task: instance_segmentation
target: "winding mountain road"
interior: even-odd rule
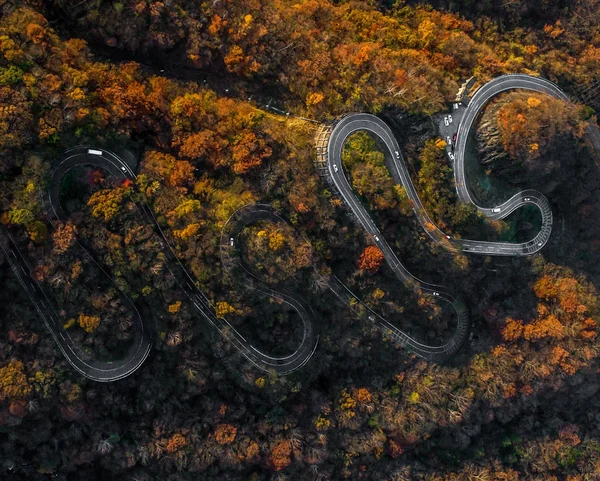
[[[423,206],[410,176],[398,142],[387,124],[373,115],[362,113],[347,115],[325,131],[326,145],[319,147],[319,159],[325,166],[329,177],[360,223],[383,253],[388,264],[399,279],[418,292],[448,303],[456,312],[456,330],[448,341],[436,347],[418,342],[367,307],[335,276],[320,281],[347,305],[350,298],[358,300],[373,325],[416,354],[427,359],[442,360],[457,352],[468,335],[469,325],[467,309],[463,301],[449,289],[422,281],[410,273],[401,263],[351,188],[343,169],[342,152],[348,137],[359,131],[367,132],[384,148],[386,163],[394,181],[405,189],[420,223],[431,238],[450,250],[489,255],[508,256],[530,255],[541,250],[550,237],[552,226],[552,211],[546,198],[539,191],[529,190],[518,193],[497,207],[482,207],[475,202],[468,190],[465,175],[465,152],[469,134],[480,112],[493,97],[508,90],[523,89],[547,94],[568,101],[568,97],[555,85],[545,79],[519,74],[499,77],[482,86],[471,99],[459,124],[455,149],[455,175],[458,197],[462,202],[471,203],[489,219],[502,219],[524,205],[535,204],[542,214],[542,225],[538,234],[528,242],[520,243],[493,242],[451,238],[436,227]],[[201,315],[252,364],[262,370],[288,374],[304,366],[315,352],[318,342],[309,311],[291,295],[272,290],[251,273],[236,255],[234,247],[241,231],[247,225],[256,221],[285,222],[271,207],[259,204],[245,207],[233,214],[223,230],[221,241],[221,258],[225,268],[240,268],[244,273],[247,286],[281,300],[297,312],[302,320],[302,340],[294,352],[286,356],[271,356],[254,347],[225,319],[217,317],[213,307],[175,254],[151,208],[143,203],[137,203],[137,210],[147,222],[153,226],[160,238],[160,245],[167,258],[167,268],[179,287]],[[121,297],[134,314],[136,328],[130,348],[124,358],[110,362],[98,361],[81,352],[62,324],[44,290],[32,274],[32,270],[6,227],[2,225],[0,229],[0,247],[13,271],[68,362],[81,374],[96,381],[107,382],[119,380],[135,372],[149,355],[152,345],[147,328],[132,300],[117,289]],[[66,216],[59,198],[61,181],[68,172],[79,166],[91,166],[106,170],[117,179],[136,181],[136,175],[128,164],[116,155],[106,150],[80,147],[68,151],[52,173],[45,203],[52,222],[65,220]],[[600,131],[591,123],[587,130],[589,142],[600,152]],[[110,277],[80,243],[82,249],[106,276]]]
[[[542,249],[549,239],[552,229],[552,213],[548,200],[540,192],[533,190],[526,190],[516,194],[505,202],[495,207],[482,207],[473,198],[468,189],[465,172],[465,157],[469,135],[480,113],[493,98],[502,93],[516,89],[525,90],[548,95],[570,103],[570,99],[558,86],[546,79],[523,74],[511,74],[498,77],[488,82],[478,89],[471,98],[461,119],[457,132],[457,138],[455,146],[455,160],[454,169],[455,181],[458,197],[461,202],[473,204],[478,210],[492,220],[504,219],[517,209],[527,204],[535,204],[542,214],[542,224],[539,233],[530,241],[523,243],[508,243],[454,240],[453,243],[462,247],[464,251],[492,255],[531,255]],[[586,131],[587,138],[595,149],[600,153],[600,132],[595,124],[589,124]]]
[[[464,162],[468,136],[479,114],[492,98],[505,91],[515,89],[524,89],[547,94],[569,102],[569,98],[554,84],[544,79],[520,74],[499,77],[483,85],[471,99],[462,118],[458,129],[455,150],[455,175],[458,197],[462,202],[471,203],[481,212],[492,220],[503,219],[522,206],[529,204],[535,205],[541,211],[542,221],[540,231],[533,239],[522,243],[494,242],[453,238],[440,230],[426,212],[413,183],[400,147],[389,126],[376,116],[364,113],[349,114],[322,131],[321,146],[318,145],[318,163],[325,164],[327,174],[347,205],[380,250],[397,277],[410,287],[449,302],[458,314],[457,330],[448,344],[451,348],[418,345],[416,350],[412,339],[405,339],[406,335],[389,323],[390,329],[394,334],[404,339],[404,344],[423,357],[429,357],[439,351],[449,354],[458,349],[468,330],[468,320],[463,302],[444,288],[426,283],[412,275],[401,263],[354,192],[344,171],[342,155],[346,141],[354,133],[365,132],[374,138],[377,144],[383,147],[387,167],[395,183],[404,187],[419,222],[431,239],[452,251],[459,251],[477,254],[501,256],[521,256],[534,254],[543,248],[550,238],[553,220],[551,207],[545,196],[536,190],[521,191],[497,207],[482,207],[475,202],[468,191],[465,175]],[[588,137],[593,146],[600,151],[600,133],[594,124],[588,127]]]
[[[75,370],[87,378],[101,382],[112,382],[129,376],[141,366],[149,355],[152,345],[151,338],[133,301],[120,291],[112,279],[87,251],[84,246],[78,244],[87,256],[112,283],[123,301],[133,314],[135,326],[132,343],[124,358],[112,361],[102,361],[94,359],[80,350],[68,331],[63,327],[60,317],[56,312],[44,289],[32,274],[32,270],[6,227],[2,226],[0,230],[0,244],[13,271],[62,353]],[[65,174],[73,168],[83,164],[94,165],[105,168],[112,174],[118,177],[129,178],[126,171],[119,168],[117,162],[106,153],[106,157],[101,156],[102,162],[96,159],[97,155],[89,154],[86,148],[81,151],[71,151],[52,173],[51,184],[47,200],[52,223],[66,218],[59,199],[60,182]],[[81,161],[89,156],[93,159],[88,162]]]
[[[107,382],[119,380],[131,374],[141,366],[149,354],[152,345],[145,325],[132,300],[119,291],[122,296],[135,313],[136,329],[134,343],[125,358],[106,363],[94,360],[79,352],[69,334],[60,324],[59,319],[44,291],[31,274],[31,270],[4,225],[0,233],[4,240],[0,244],[13,271],[39,313],[67,361],[82,375],[96,381]],[[303,322],[303,339],[298,349],[289,356],[271,356],[254,347],[225,319],[217,317],[211,303],[195,284],[194,280],[176,256],[151,208],[142,202],[135,205],[146,222],[153,226],[160,238],[160,246],[167,258],[167,268],[179,287],[200,314],[252,364],[263,371],[274,371],[282,375],[290,373],[302,367],[310,358],[316,349],[318,337],[313,334],[312,325],[308,313],[300,303],[290,296],[262,288],[265,294],[280,298],[298,312]],[[128,164],[114,153],[101,149],[80,147],[68,151],[52,172],[45,202],[52,222],[63,220],[67,218],[60,201],[60,186],[65,175],[76,167],[89,166],[103,169],[118,179],[136,181],[136,175]],[[82,249],[106,276],[110,277],[80,243]],[[262,218],[269,219],[264,212]],[[272,212],[270,219],[274,219]]]
[[[273,290],[251,271],[242,260],[237,248],[240,244],[240,234],[246,226],[259,221],[266,221],[276,224],[287,224],[285,220],[279,216],[271,206],[263,204],[246,205],[233,213],[223,228],[220,245],[222,265],[228,271],[230,276],[247,287],[267,296],[280,300],[297,312],[302,322],[302,340],[294,352],[285,356],[271,356],[261,351],[250,343],[246,342],[238,332],[231,326],[234,335],[244,340],[248,358],[254,356],[254,363],[273,369],[282,374],[288,374],[304,366],[315,352],[319,338],[315,333],[310,313],[305,306],[290,293]]]
[[[367,211],[353,192],[344,171],[341,157],[346,140],[354,133],[364,131],[375,137],[376,141],[386,148],[385,156],[388,169],[395,183],[401,185],[406,191],[418,220],[431,239],[449,249],[478,254],[493,255],[530,255],[541,249],[549,239],[552,226],[552,213],[547,199],[540,193],[534,190],[522,191],[500,206],[492,208],[484,208],[477,206],[483,213],[492,219],[502,219],[520,207],[528,203],[536,205],[542,213],[542,227],[537,235],[530,241],[523,243],[494,242],[451,238],[437,227],[426,211],[418,195],[399,145],[389,126],[382,120],[370,114],[359,113],[349,115],[341,119],[333,128],[328,145],[328,161],[329,174],[344,200],[379,247],[385,247],[385,241],[375,239],[380,233]],[[464,156],[458,146],[455,152],[457,169],[464,169]],[[397,261],[390,256],[390,260],[393,265]],[[467,191],[464,182],[461,191]],[[461,176],[464,180],[464,170]]]
[[[267,286],[245,266],[237,251],[239,235],[244,227],[262,219],[277,224],[289,224],[286,220],[279,216],[273,207],[265,204],[252,204],[243,207],[234,213],[224,227],[221,242],[222,263],[230,272],[231,276],[242,282],[248,287],[275,298],[280,298],[297,311],[302,319],[304,330],[302,342],[294,353],[286,358],[294,362],[295,370],[305,364],[315,351],[318,340],[314,333],[307,310],[290,294],[274,291]],[[365,304],[344,284],[335,276],[326,276],[321,274],[313,263],[313,274],[318,280],[318,284],[329,289],[345,307],[360,305],[361,308],[356,308],[357,314],[366,317],[373,326],[412,352],[424,358],[441,361],[457,351],[468,333],[467,311],[464,303],[442,287],[422,282],[411,276],[398,261],[394,268],[400,270],[407,280],[411,279],[420,282],[418,289],[421,293],[428,294],[448,303],[455,309],[458,317],[457,331],[448,342],[438,346],[431,346],[421,343],[400,330]],[[242,276],[232,270],[236,267],[240,268]],[[307,239],[302,239],[310,245]],[[390,248],[389,252],[394,255]]]
[[[415,340],[386,320],[382,319],[388,330],[399,343],[424,358],[432,359],[445,358],[455,353],[465,340],[469,330],[468,313],[464,302],[448,289],[434,284],[426,283],[409,272],[400,261],[353,190],[344,172],[342,160],[342,155],[345,143],[350,136],[358,132],[366,132],[375,137],[377,143],[382,144],[387,148],[386,163],[395,182],[400,184],[405,188],[420,222],[432,238],[441,242],[446,239],[443,233],[430,230],[433,223],[427,214],[418,196],[409,174],[398,143],[390,128],[380,119],[370,114],[360,113],[346,116],[336,123],[331,132],[327,148],[327,166],[333,183],[362,226],[371,236],[374,243],[382,252],[389,266],[398,278],[411,288],[450,304],[456,313],[456,331],[447,343],[436,346],[426,345]]]

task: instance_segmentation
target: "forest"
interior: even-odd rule
[[[600,478],[599,323],[600,229],[595,219],[600,207],[599,155],[584,135],[600,107],[600,1],[462,0],[234,0],[213,2],[132,0],[0,0],[0,227],[13,238],[63,328],[82,355],[109,362],[131,349],[137,338],[137,315],[143,319],[153,344],[149,356],[134,374],[110,384],[86,379],[68,363],[12,269],[3,243],[0,259],[0,475],[6,481],[58,479],[218,480],[585,481]],[[454,321],[442,305],[400,284],[378,249],[316,165],[315,137],[320,126],[350,112],[375,113],[392,128],[405,156],[418,193],[435,224],[456,238],[522,242],[537,234],[540,214],[524,207],[502,221],[490,221],[457,198],[452,166],[435,125],[449,112],[461,85],[473,78],[473,91],[490,79],[506,73],[524,73],[549,78],[569,94],[573,104],[521,90],[499,95],[486,107],[468,144],[474,160],[469,188],[490,205],[524,189],[539,189],[551,202],[554,219],[552,238],[540,253],[526,257],[497,257],[452,253],[432,242],[417,220],[404,188],[393,183],[379,146],[368,135],[357,133],[346,142],[342,161],[353,189],[402,263],[424,281],[452,287],[468,304],[471,332],[459,353],[442,363],[423,360],[368,323],[355,301],[343,302],[324,287],[323,279],[336,277],[372,309],[421,342],[440,343],[451,336]],[[257,221],[241,230],[235,252],[248,271],[273,291],[293,291],[309,313],[319,343],[307,365],[287,376],[257,369],[200,314],[178,285],[157,233],[138,206],[148,205],[178,258],[216,313],[263,351],[273,355],[288,355],[302,339],[298,313],[276,298],[260,295],[222,262],[220,237],[231,216],[244,205],[269,203],[286,222]],[[49,214],[47,198],[53,170],[77,145],[114,151],[137,173],[136,181],[119,179],[100,168],[77,167],[66,174],[58,192],[67,218],[58,221]]]

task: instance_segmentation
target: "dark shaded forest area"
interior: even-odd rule
[[[133,375],[114,383],[96,383],[78,374],[66,361],[4,257],[0,256],[0,474],[6,481],[57,479],[218,480],[537,480],[584,481],[600,477],[600,419],[597,334],[600,249],[598,159],[582,133],[586,123],[596,122],[594,85],[600,70],[600,3],[596,1],[389,2],[304,0],[160,1],[0,0],[0,221],[10,231],[65,328],[83,353],[110,360],[128,348],[134,330],[132,309],[119,293],[126,294],[152,327],[153,348],[148,359]],[[500,97],[488,106],[473,137],[482,173],[473,183],[501,190],[537,188],[549,198],[555,215],[553,237],[541,253],[524,258],[454,255],[433,244],[419,225],[401,188],[394,186],[376,147],[366,136],[350,139],[344,157],[353,187],[406,267],[424,280],[451,286],[467,300],[473,333],[459,354],[442,365],[424,361],[397,346],[320,286],[315,272],[335,275],[359,294],[363,302],[421,340],[440,342],[451,334],[447,321],[434,304],[400,285],[341,199],[314,169],[317,123],[357,110],[378,114],[391,125],[406,156],[418,193],[438,226],[458,237],[515,240],[535,232],[535,218],[524,213],[493,223],[458,202],[443,140],[436,137],[435,118],[448,109],[462,82],[474,76],[476,87],[497,75],[516,72],[543,75],[583,102],[574,107],[518,91]],[[243,261],[270,286],[294,290],[311,309],[320,344],[306,367],[286,377],[256,370],[207,323],[174,283],[158,237],[135,207],[143,199],[151,208],[179,257],[220,317],[226,317],[265,351],[287,352],[298,338],[297,318],[281,304],[239,288],[220,263],[219,242],[223,226],[236,209],[255,202],[270,203],[290,225],[256,224],[243,230]],[[117,181],[101,169],[76,169],[64,179],[60,195],[69,219],[50,223],[45,204],[49,175],[68,149],[81,144],[113,150],[136,166],[137,181]]]

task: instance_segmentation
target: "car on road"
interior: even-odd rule
[[[453,238],[449,235],[445,235],[445,237],[449,240]]]
[[[493,207],[492,212],[497,213],[497,212],[501,212],[501,208],[494,208]]]
[[[368,316],[368,319],[371,321],[375,321],[375,320],[374,316],[370,316],[372,315]]]
[[[437,292],[433,292],[433,296],[439,296],[439,293]]]
[[[454,154],[450,152],[449,154],[448,152],[448,155],[451,161],[454,161],[455,159],[455,158]]]
[[[525,197],[524,200],[524,201],[528,202],[526,201],[530,201],[530,198],[529,197]]]
[[[230,239],[230,246],[232,246],[233,248],[234,244],[234,239],[232,236]]]
[[[539,242],[538,245],[538,246],[542,246],[543,244],[543,242]]]
[[[459,106],[459,104],[458,103],[454,103],[453,105],[453,109],[456,110],[458,110]]]
[[[400,156],[399,152],[397,151],[394,152],[397,158],[401,157]]]
[[[374,237],[375,241],[379,242],[380,239],[379,238],[377,235],[374,235]]]
[[[338,172],[338,168],[336,164],[333,165],[334,172],[338,173],[336,172]]]
[[[451,146],[452,142],[451,137],[449,136],[446,137],[446,142],[448,146]]]
[[[445,126],[449,126],[449,123],[448,116],[445,116],[444,118],[444,122]]]
[[[456,142],[457,138],[457,132],[455,132],[452,138],[452,141],[453,143]]]
[[[124,173],[126,170],[127,169],[123,166],[121,166],[121,169]]]
[[[449,123],[452,123],[452,115],[450,114],[449,113],[448,118]]]

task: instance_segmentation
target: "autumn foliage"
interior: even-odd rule
[[[359,403],[367,403],[371,402],[372,398],[372,396],[370,392],[365,388],[361,388],[357,390],[356,398]]]
[[[501,73],[534,70],[559,83],[571,94],[594,81],[600,68],[598,0],[570,2],[450,2],[461,14],[443,12],[421,2],[296,0],[218,1],[28,1],[53,13],[51,23],[19,0],[0,2],[0,163],[2,218],[25,255],[39,260],[34,277],[52,295],[57,316],[84,354],[107,359],[127,345],[136,327],[119,291],[131,297],[156,324],[154,353],[134,376],[111,387],[87,381],[63,359],[29,303],[14,295],[21,290],[5,261],[0,319],[0,430],[7,439],[0,470],[19,480],[79,472],[81,477],[155,479],[409,479],[417,481],[597,479],[599,460],[596,396],[597,322],[596,276],[595,223],[597,189],[593,168],[573,169],[579,180],[565,187],[577,193],[566,202],[549,194],[556,216],[566,220],[560,243],[573,271],[546,263],[554,246],[518,263],[469,258],[460,271],[417,238],[402,251],[407,263],[464,294],[478,333],[454,363],[425,362],[395,345],[395,340],[344,308],[313,274],[346,275],[363,299],[426,344],[444,344],[453,325],[444,319],[424,319],[384,277],[361,275],[381,269],[384,257],[375,245],[354,253],[365,233],[358,226],[344,223],[343,203],[314,171],[314,124],[354,110],[379,113],[399,135],[419,194],[432,220],[423,227],[432,232],[441,220],[465,238],[482,238],[480,216],[457,201],[444,141],[431,138],[430,118],[448,107],[463,80],[475,75],[478,84]],[[178,275],[152,229],[133,206],[139,198],[146,200],[199,289],[256,348],[277,356],[300,338],[302,325],[279,304],[234,287],[219,262],[221,229],[231,214],[247,203],[270,202],[303,236],[282,224],[247,227],[236,244],[265,280],[302,291],[318,326],[319,346],[310,363],[290,377],[258,372],[221,337],[204,337],[201,319],[189,299],[178,301]],[[492,123],[501,148],[525,162],[550,159],[558,136],[579,137],[591,111],[566,108],[535,94],[520,94],[497,104]],[[64,150],[77,144],[115,145],[142,157],[137,178],[112,188],[112,176],[90,169],[86,185],[66,181],[62,195],[75,224],[58,225],[47,244],[41,201],[48,171]],[[370,203],[379,226],[405,237],[416,223],[405,189],[393,185],[382,153],[367,135],[349,138],[344,163],[355,191]],[[467,20],[489,5],[515,16],[528,9],[527,22],[512,30],[492,15]],[[69,255],[78,238],[113,279],[102,282],[93,263]],[[565,12],[576,4],[577,15],[557,21],[547,11]],[[274,310],[249,327],[257,305]],[[89,205],[77,212],[80,192],[91,193]],[[590,221],[572,230],[577,208]],[[274,106],[292,112],[287,117],[266,106],[272,96]],[[88,35],[95,40],[91,49],[79,38]],[[125,60],[134,52],[145,65]],[[64,20],[57,6],[73,17]]]
[[[229,314],[235,313],[236,309],[228,303],[225,301],[220,301],[216,303],[215,310],[216,315],[221,318]]]
[[[247,104],[238,104],[228,99],[219,98],[211,91],[200,91],[202,92],[188,94],[175,98],[171,104],[170,111],[174,121],[174,135],[173,146],[178,147],[181,155],[193,160],[206,159],[216,167],[228,166],[237,174],[242,174],[258,166],[272,154],[272,149],[268,144],[268,139],[264,132],[260,131],[263,115]]]
[[[88,205],[91,209],[91,212],[94,217],[99,217],[103,219],[107,222],[115,218],[120,212],[125,199],[128,198],[132,191],[132,188],[125,185],[111,189],[104,189],[94,192],[88,201]]]
[[[384,259],[383,253],[381,251],[377,246],[367,246],[363,251],[360,256],[358,263],[359,268],[367,271],[373,273],[377,271],[380,267]]]
[[[66,222],[65,224],[60,224],[57,228],[53,234],[54,248],[54,252],[58,254],[63,254],[71,247],[76,243],[77,230],[74,224],[70,222]]]
[[[179,433],[175,433],[172,437],[168,439],[166,444],[165,451],[168,453],[173,453],[186,445],[187,441],[185,437]]]
[[[80,327],[89,333],[95,331],[100,324],[100,317],[96,316],[86,315],[82,313],[78,318],[78,323]]]
[[[291,455],[292,451],[291,444],[289,440],[284,440],[277,443],[271,450],[268,460],[269,465],[276,471],[279,471],[287,467],[291,462]]]
[[[161,179],[169,185],[176,187],[188,187],[194,182],[194,167],[188,161],[178,160],[171,155],[160,151],[151,150],[146,153],[144,160],[144,167],[146,172]]]
[[[577,109],[561,100],[539,94],[511,93],[508,98],[509,100],[497,111],[498,126],[504,149],[514,158],[523,161],[537,157],[544,152],[551,141],[559,136],[571,134],[579,138],[583,135],[585,124],[581,119],[581,114]]]
[[[13,359],[6,365],[0,368],[0,401],[4,401],[6,399],[20,399],[25,398],[32,393],[32,387],[29,383],[24,370],[23,362]]]
[[[235,440],[237,432],[237,428],[235,426],[228,424],[221,424],[216,427],[214,434],[215,439],[219,444],[224,445],[231,444]]]

